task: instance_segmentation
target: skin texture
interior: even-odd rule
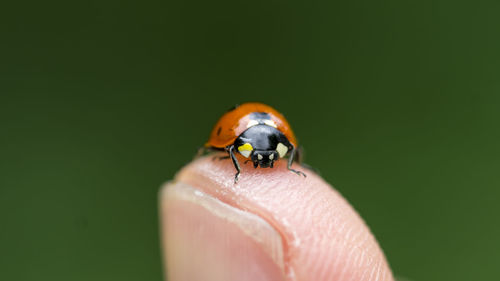
[[[160,198],[162,225],[162,234],[167,279],[172,281],[187,280],[298,280],[306,281],[320,280],[392,281],[393,277],[382,251],[364,222],[343,197],[316,174],[297,165],[293,168],[305,171],[308,177],[299,176],[287,170],[285,160],[276,161],[274,169],[254,169],[251,163],[243,165],[239,182],[235,184],[233,179],[234,167],[229,160],[214,160],[209,156],[194,161],[181,170],[174,181],[165,185]]]

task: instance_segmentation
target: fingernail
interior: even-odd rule
[[[161,209],[162,236],[166,275],[168,281],[224,281],[285,280],[282,238],[278,232],[268,223],[257,215],[235,208],[184,183],[176,182],[167,184],[162,191],[160,199]]]

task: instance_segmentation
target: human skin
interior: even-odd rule
[[[277,161],[272,169],[253,168],[252,163],[243,164],[245,159],[239,158],[242,170],[238,183],[234,183],[234,167],[230,160],[213,160],[212,155],[195,160],[182,169],[172,182],[165,184],[160,195],[162,235],[166,277],[169,281],[226,280],[237,281],[241,280],[334,281],[348,280],[359,281],[389,281],[394,280],[386,259],[376,240],[362,219],[339,193],[315,173],[298,165],[292,168],[306,172],[305,178],[287,170],[285,160]]]

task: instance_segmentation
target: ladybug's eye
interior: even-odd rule
[[[278,153],[280,157],[281,158],[285,157],[286,153],[287,155],[288,149],[285,145],[281,144],[283,143],[278,143],[276,150]]]
[[[238,147],[238,151],[245,157],[247,158],[249,157],[251,152],[253,149],[252,145],[248,143],[246,143]]]

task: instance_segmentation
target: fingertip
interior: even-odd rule
[[[166,184],[161,193],[162,236],[166,269],[166,280],[177,281],[230,281],[239,280],[244,281],[263,280],[274,281],[285,280],[283,252],[283,245],[281,237],[274,228],[261,218],[251,213],[245,212],[224,203],[186,184],[177,181]]]
[[[212,161],[209,156],[197,160],[187,166],[178,173],[176,180],[191,187],[231,207],[259,217],[279,234],[282,244],[283,272],[288,280],[342,280],[351,278],[351,280],[393,280],[391,271],[379,246],[364,222],[343,197],[321,178],[312,171],[295,164],[292,168],[305,173],[307,177],[288,171],[284,161],[278,161],[273,169],[255,169],[249,165],[242,165],[238,183],[234,182],[235,170],[230,160]]]

